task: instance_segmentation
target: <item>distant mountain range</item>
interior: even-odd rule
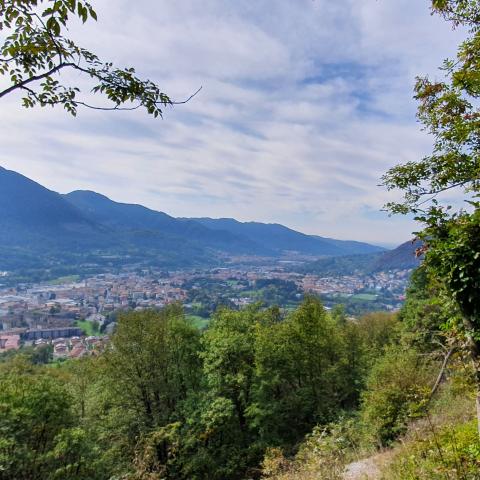
[[[205,218],[175,218],[162,212],[152,210],[140,205],[114,202],[105,196],[91,191],[75,191],[65,195],[54,192],[18,173],[0,167],[0,270],[14,270],[18,268],[38,268],[63,269],[94,266],[151,265],[167,268],[212,265],[219,264],[229,257],[250,256],[277,258],[287,255],[319,257],[336,257],[348,255],[374,254],[386,251],[381,247],[360,242],[339,240],[304,234],[278,224],[268,224],[256,222],[241,222],[228,218],[217,219]]]
[[[246,238],[265,249],[275,253],[289,252],[317,256],[334,256],[368,253],[384,251],[384,248],[360,242],[338,240],[316,236],[308,235],[298,232],[279,224],[267,224],[256,222],[242,222],[229,218],[214,219],[210,218],[194,218],[193,220],[217,232],[227,231],[234,235]]]

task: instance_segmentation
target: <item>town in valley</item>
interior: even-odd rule
[[[128,310],[160,309],[169,303],[181,303],[187,315],[198,328],[206,328],[211,316],[222,306],[238,309],[257,303],[266,306],[277,305],[286,311],[295,308],[307,294],[319,296],[328,310],[340,304],[345,306],[346,313],[352,317],[376,310],[394,311],[401,308],[411,269],[401,269],[364,274],[338,275],[327,276],[299,273],[287,263],[251,266],[238,265],[219,268],[182,270],[170,272],[152,269],[131,269],[116,273],[104,273],[83,278],[74,275],[36,284],[1,285],[8,277],[8,272],[3,272],[0,281],[0,352],[17,349],[23,346],[37,347],[50,344],[54,359],[74,358],[95,353],[103,349],[114,329],[119,314]]]

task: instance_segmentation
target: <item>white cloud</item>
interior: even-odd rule
[[[243,220],[279,222],[307,232],[335,237],[393,243],[403,241],[415,227],[408,221],[375,214],[387,199],[387,193],[377,186],[382,172],[397,162],[417,159],[429,150],[430,140],[419,132],[411,89],[415,74],[434,73],[444,57],[451,56],[461,34],[428,13],[428,1],[402,0],[304,0],[258,1],[182,0],[175,2],[108,0],[97,2],[99,22],[72,27],[71,33],[79,42],[109,60],[137,67],[137,71],[155,80],[174,98],[183,99],[202,85],[204,90],[188,104],[166,111],[164,121],[152,120],[142,113],[109,113],[82,111],[76,120],[57,110],[21,111],[16,98],[2,100],[2,115],[0,119],[1,165],[17,170],[55,190],[93,189],[120,201],[142,203],[178,216],[231,216]]]

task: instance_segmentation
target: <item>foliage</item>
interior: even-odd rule
[[[449,288],[464,318],[468,323],[467,327],[471,329],[469,334],[474,335],[480,331],[480,300],[477,295],[480,288],[480,209],[476,208],[474,212],[470,214],[465,213],[457,216],[452,220],[442,223],[440,233],[430,240],[431,250],[428,256],[429,264],[445,282]]]
[[[259,327],[259,333],[256,340],[256,370],[260,381],[255,391],[255,402],[252,408],[251,415],[255,422],[262,426],[262,435],[271,440],[287,439],[291,442],[297,440],[307,432],[310,426],[332,418],[334,404],[338,407],[345,393],[340,385],[341,371],[344,366],[342,355],[343,347],[339,331],[330,317],[325,312],[319,301],[313,298],[307,298],[300,307],[282,322],[265,328]]]
[[[99,329],[99,327],[98,322],[94,322],[85,320],[76,320],[75,325],[82,329],[83,333],[88,336],[92,336],[97,334]]]
[[[40,346],[23,346],[17,350],[10,350],[0,353],[0,363],[5,362],[13,358],[18,356],[22,356],[29,362],[33,364],[48,364],[53,358],[53,345],[42,345]]]
[[[24,96],[22,100],[24,107],[30,108],[36,105],[45,106],[61,106],[75,117],[79,106],[108,110],[145,108],[147,112],[155,117],[162,115],[162,108],[172,103],[166,94],[162,93],[156,84],[149,80],[143,80],[137,77],[133,68],[116,69],[112,63],[101,61],[96,55],[81,47],[65,36],[69,24],[76,18],[84,23],[91,19],[96,20],[98,15],[89,3],[81,0],[0,0],[0,30],[3,34],[3,42],[0,46],[0,74],[9,78],[10,85],[0,92],[0,98],[19,90]],[[109,100],[110,106],[92,106],[87,98],[79,98],[80,87],[74,84],[68,85],[59,80],[60,73],[67,70],[74,71],[92,80],[91,93],[100,93]],[[133,106],[122,107],[125,103]]]
[[[111,387],[116,393],[123,408],[129,410],[136,415],[138,432],[167,425],[174,420],[178,404],[186,399],[188,392],[197,386],[200,363],[198,355],[199,349],[199,332],[186,321],[179,306],[173,305],[161,311],[134,312],[120,316],[117,328],[112,339],[113,349],[107,353],[105,361],[107,372],[112,381]]]
[[[284,456],[282,451],[277,448],[271,448],[267,450],[262,465],[263,478],[274,480],[302,480],[317,479],[342,480],[346,462],[352,447],[349,437],[349,431],[352,427],[351,423],[347,421],[323,427],[317,427],[306,437],[294,459],[289,461]]]
[[[457,316],[455,306],[448,299],[448,295],[444,283],[429,273],[426,268],[418,268],[412,275],[405,302],[400,312],[400,319],[403,324],[404,332],[409,338],[409,342],[415,345],[423,352],[433,351],[446,342],[448,325],[453,323]]]
[[[420,438],[406,445],[388,468],[384,476],[385,480],[405,480],[414,478],[420,480],[438,480],[448,478],[454,480],[477,480],[480,469],[480,443],[478,439],[475,422],[471,421],[465,424],[445,426],[438,431],[434,430],[427,438]]]
[[[30,478],[32,470],[38,471],[39,478],[79,478],[145,480],[155,479],[198,480],[202,479],[231,480],[259,477],[262,458],[264,474],[272,478],[336,478],[362,439],[359,425],[363,424],[368,437],[388,441],[400,433],[411,413],[417,413],[429,374],[420,366],[429,362],[414,351],[391,347],[403,332],[396,315],[382,313],[370,314],[355,321],[346,317],[340,307],[330,315],[316,298],[308,296],[295,311],[285,314],[275,307],[266,309],[257,304],[242,310],[219,309],[205,331],[199,331],[176,304],[159,311],[137,311],[117,315],[118,325],[110,349],[98,357],[77,359],[46,367],[35,366],[20,355],[0,365],[2,427],[4,478]],[[43,431],[51,432],[43,441],[39,436]],[[35,446],[46,444],[35,456]],[[355,413],[361,401],[359,418]]]
[[[461,313],[465,336],[476,371],[478,396],[477,401],[480,430],[480,303],[478,292],[480,281],[480,202],[476,201],[480,196],[480,158],[478,154],[480,126],[480,114],[478,100],[480,93],[480,7],[477,0],[432,0],[432,11],[439,13],[455,27],[460,26],[467,30],[468,35],[458,48],[455,60],[445,60],[442,70],[445,75],[442,81],[433,81],[426,77],[417,79],[414,96],[419,102],[418,117],[434,140],[432,154],[419,161],[398,165],[389,170],[383,177],[383,183],[390,190],[400,190],[403,194],[403,201],[390,203],[386,207],[393,213],[414,214],[416,219],[424,224],[424,230],[418,235],[427,242],[422,250],[426,251],[425,266],[433,276],[445,283],[453,308]],[[452,190],[465,201],[461,207],[444,193]],[[456,329],[460,326],[451,321],[450,326]]]
[[[423,407],[429,396],[434,379],[427,361],[419,356],[417,351],[400,346],[392,346],[374,366],[371,371],[367,383],[367,387],[362,396],[362,405],[360,413],[360,417],[365,429],[365,434],[375,445],[384,446],[389,444],[405,431],[409,420],[413,417],[423,413]]]
[[[416,98],[419,102],[418,116],[425,128],[434,138],[433,154],[419,161],[396,166],[389,170],[383,178],[384,184],[390,189],[399,189],[404,193],[403,203],[392,203],[388,205],[392,211],[403,213],[412,212],[428,224],[434,218],[447,216],[448,198],[441,202],[435,198],[441,193],[449,189],[460,187],[467,196],[474,195],[479,192],[479,177],[478,140],[480,115],[476,99],[480,93],[480,47],[480,20],[478,2],[474,0],[433,0],[432,5],[434,11],[442,14],[446,20],[468,28],[470,35],[458,48],[456,61],[446,60],[442,69],[445,73],[445,81],[431,81],[426,77],[417,79],[415,90]]]
[[[19,358],[14,360],[9,369],[0,373],[0,479],[34,479],[83,479],[92,478],[92,468],[96,463],[93,459],[94,451],[87,434],[81,427],[77,426],[71,404],[71,398],[64,383],[59,379]]]

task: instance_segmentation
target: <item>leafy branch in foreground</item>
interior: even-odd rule
[[[68,30],[67,24],[76,16],[84,23],[91,19],[96,20],[97,16],[92,6],[87,2],[80,0],[0,0],[0,30],[4,39],[0,47],[0,76],[8,77],[10,85],[0,91],[0,99],[14,92],[21,91],[24,95],[22,101],[24,107],[29,108],[36,106],[61,106],[75,117],[79,106],[102,110],[133,110],[142,108],[155,117],[162,116],[162,109],[175,103],[184,103],[194,96],[198,91],[184,102],[172,102],[168,95],[162,92],[154,82],[137,77],[134,68],[115,68],[111,62],[104,63],[93,53],[79,46],[63,34]],[[75,71],[93,81],[89,94],[101,94],[109,100],[108,106],[93,105],[86,98],[79,98],[82,89],[76,84],[68,85],[59,80],[62,71]]]
[[[426,77],[416,79],[415,98],[419,101],[418,118],[434,139],[432,154],[419,161],[414,161],[392,167],[383,177],[383,183],[388,189],[403,192],[403,201],[390,203],[385,207],[393,213],[412,214],[424,225],[424,230],[418,235],[426,241],[423,250],[426,254],[424,266],[433,276],[444,281],[448,289],[452,312],[457,310],[461,313],[463,334],[468,345],[476,373],[478,429],[480,434],[480,297],[478,293],[480,287],[480,182],[480,2],[476,0],[432,0],[432,10],[440,14],[455,27],[462,26],[468,30],[468,38],[458,47],[456,59],[445,61],[442,68],[445,78],[441,81],[433,81]],[[452,319],[449,325],[453,331],[457,327]],[[465,201],[458,207],[457,197]],[[445,194],[449,191],[456,193],[454,197]]]

